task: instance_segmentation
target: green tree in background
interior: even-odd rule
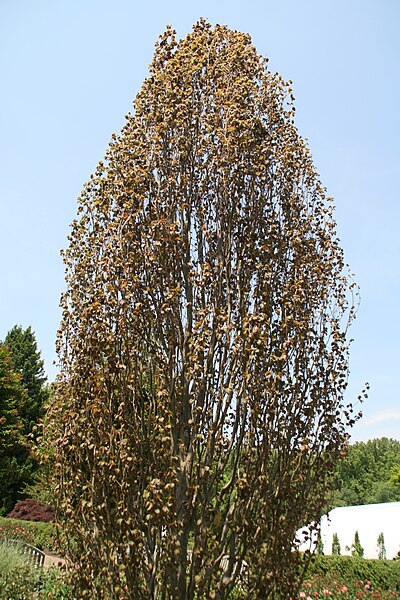
[[[13,506],[19,497],[20,490],[29,482],[31,474],[31,466],[23,432],[24,426],[19,411],[27,403],[27,396],[18,374],[13,371],[11,358],[5,346],[0,343],[0,515],[5,515]]]
[[[322,540],[321,533],[319,532],[316,549],[316,553],[320,555],[323,555],[324,553],[324,545]]]
[[[398,487],[399,491],[400,489],[400,464],[396,464],[393,468],[391,472],[390,483]]]
[[[364,553],[364,550],[361,544],[358,531],[355,532],[354,540],[351,547],[351,555],[354,556],[359,557],[363,557]]]
[[[340,555],[341,553],[341,548],[339,540],[338,535],[335,531],[333,534],[332,545],[332,555]]]
[[[15,406],[21,427],[20,434],[23,440],[24,451],[17,456],[18,468],[15,469],[16,475],[11,485],[13,490],[13,502],[28,495],[37,497],[36,488],[41,489],[42,485],[38,464],[29,448],[32,441],[32,436],[37,439],[37,433],[34,429],[44,414],[44,405],[49,397],[49,388],[46,384],[47,379],[44,370],[44,364],[37,346],[35,335],[31,327],[24,329],[16,324],[8,333],[4,341],[4,346],[7,350],[9,363],[24,393],[23,401],[17,402]]]
[[[396,468],[400,462],[400,441],[383,437],[363,442],[357,442],[349,446],[347,455],[339,464],[337,468],[337,487],[331,503],[332,506],[343,506],[400,501],[400,486],[396,484],[395,476]]]
[[[381,532],[378,537],[377,542],[378,554],[378,558],[384,560],[387,558],[386,553],[385,543],[384,536],[383,532]]]
[[[22,379],[22,383],[27,393],[27,401],[20,410],[20,415],[24,424],[24,433],[27,435],[31,433],[34,426],[44,414],[44,405],[50,395],[46,385],[47,379],[44,370],[44,362],[38,349],[35,335],[30,326],[24,330],[21,326],[15,325],[8,333],[4,341],[10,353],[11,361],[14,371],[21,374]]]

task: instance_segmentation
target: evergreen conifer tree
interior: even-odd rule
[[[6,347],[0,343],[0,515],[5,515],[14,505],[19,498],[19,492],[30,479],[31,467],[23,433],[23,423],[19,413],[20,407],[26,405],[27,395],[21,383],[19,375],[13,371],[11,360]]]
[[[341,548],[339,540],[338,535],[335,531],[333,534],[332,545],[332,555],[340,555],[341,553]]]
[[[26,390],[27,394],[27,400],[23,407],[20,408],[20,414],[23,420],[24,426],[24,433],[27,435],[31,433],[34,426],[44,414],[44,404],[48,398],[49,392],[46,384],[47,378],[44,371],[44,362],[38,349],[35,335],[30,326],[24,330],[21,326],[15,325],[8,333],[4,341],[9,350],[11,361],[14,371],[21,374],[22,384]]]
[[[384,535],[382,531],[379,535],[377,540],[378,556],[379,559],[385,560],[387,558],[385,544]]]
[[[361,544],[358,531],[355,532],[354,540],[351,547],[351,552],[352,556],[361,557],[363,557],[364,553],[364,550]]]

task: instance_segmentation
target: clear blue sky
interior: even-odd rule
[[[145,76],[157,36],[171,23],[182,38],[200,17],[249,33],[259,52],[269,57],[271,69],[292,80],[296,97],[297,123],[302,135],[307,137],[321,178],[336,201],[338,230],[346,255],[361,288],[362,302],[352,333],[354,339],[348,400],[355,399],[367,380],[371,385],[370,397],[363,407],[365,417],[354,430],[353,440],[384,436],[400,438],[400,411],[398,378],[400,374],[399,275],[400,238],[399,159],[400,4],[399,0],[268,0],[183,2],[176,0],[147,2],[130,0],[0,0],[0,203],[0,340],[15,323],[34,328],[50,379],[55,379],[54,342],[60,317],[59,297],[64,285],[64,270],[58,251],[67,244],[69,225],[76,213],[76,198],[106,149],[112,133],[120,129]]]

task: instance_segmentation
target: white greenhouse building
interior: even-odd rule
[[[390,559],[394,558],[400,550],[400,502],[341,507],[331,510],[328,515],[323,516],[321,520],[321,537],[324,554],[331,554],[333,535],[337,534],[341,549],[341,555],[351,555],[351,547],[357,530],[360,542],[363,549],[365,558],[378,558],[379,549],[378,544],[378,538],[383,532],[386,557]],[[298,535],[301,540],[301,533],[299,529]],[[306,549],[306,543],[301,548]]]

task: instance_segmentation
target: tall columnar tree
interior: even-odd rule
[[[335,465],[347,442],[347,426],[352,424],[351,408],[342,406],[348,370],[347,328],[353,314],[351,285],[346,274],[329,201],[315,171],[308,148],[295,129],[291,89],[256,52],[248,35],[200,21],[185,39],[178,42],[170,28],[159,40],[150,70],[121,134],[113,138],[105,157],[83,191],[65,257],[67,280],[58,345],[61,375],[49,418],[48,439],[54,439],[56,490],[67,530],[74,534],[71,549],[73,576],[81,597],[100,598],[227,598],[234,592],[242,598],[287,598],[295,592],[302,571],[294,533],[302,525],[319,521]]]
[[[4,515],[12,508],[19,497],[20,490],[30,479],[30,464],[28,458],[28,454],[23,433],[23,423],[19,414],[20,407],[24,405],[27,400],[26,392],[21,384],[19,375],[13,371],[10,357],[6,347],[0,343],[0,515]]]
[[[47,379],[44,370],[44,362],[38,349],[35,335],[30,326],[25,330],[20,326],[15,325],[8,333],[4,341],[8,348],[10,353],[12,365],[15,371],[21,374],[23,384],[27,392],[27,400],[20,412],[24,422],[24,429],[26,434],[31,433],[34,426],[44,414],[44,405],[48,398],[49,393],[46,385]]]
[[[361,544],[358,531],[355,531],[354,539],[351,548],[351,555],[354,556],[359,557],[363,557],[364,553],[364,550]]]
[[[335,531],[333,534],[332,544],[332,548],[331,551],[332,555],[340,555],[341,553],[341,548],[339,540],[338,535]]]
[[[384,536],[383,532],[381,532],[378,537],[377,540],[378,558],[382,560],[386,560],[387,556],[386,552]]]

